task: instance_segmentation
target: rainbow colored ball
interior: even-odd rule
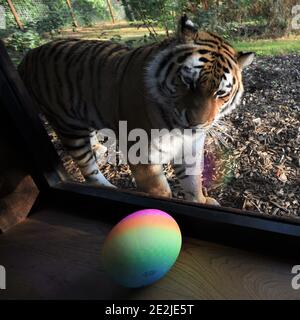
[[[180,252],[182,240],[179,227],[175,220],[168,214],[162,211],[154,209],[147,209],[133,213],[122,220],[112,229],[104,243],[102,251],[102,259],[104,267],[107,272],[117,283],[126,287],[135,288],[149,285],[163,277],[168,272],[175,262]]]

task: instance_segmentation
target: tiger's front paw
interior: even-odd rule
[[[213,198],[209,197],[205,197],[206,202],[204,203],[208,205],[220,206],[219,202]]]
[[[205,195],[197,196],[193,195],[190,193],[185,195],[185,200],[198,203],[205,204],[209,205],[220,206],[220,205],[217,200],[214,199],[214,198],[203,196]]]
[[[200,196],[202,197],[199,197],[198,202],[202,204],[212,205],[216,206],[220,206],[220,205],[217,200],[216,200],[213,198],[204,196]]]

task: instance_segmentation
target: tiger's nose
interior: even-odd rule
[[[219,110],[219,105],[215,100],[211,99],[211,100],[206,101],[206,103],[202,103],[198,108],[195,108],[188,110],[187,115],[187,119],[190,124],[190,125],[194,126],[201,125],[204,127],[210,126],[212,124],[216,117]]]

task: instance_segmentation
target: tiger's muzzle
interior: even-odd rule
[[[221,100],[220,99],[212,98],[206,98],[208,99],[203,99],[200,104],[200,105],[187,108],[186,113],[186,117],[188,122],[191,127],[200,127],[205,129],[206,128],[208,129],[215,119],[217,115],[223,104]]]

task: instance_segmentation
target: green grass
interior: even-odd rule
[[[254,51],[257,55],[264,56],[270,56],[287,54],[291,53],[295,53],[300,54],[300,38],[294,39],[287,39],[265,40],[259,40],[237,41],[232,43],[235,48],[241,51]]]

